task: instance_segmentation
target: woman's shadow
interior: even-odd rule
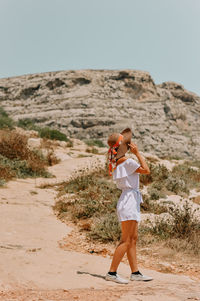
[[[81,271],[77,271],[77,274],[86,274],[90,275],[94,277],[101,278],[105,280],[105,276],[100,275],[87,272]]]

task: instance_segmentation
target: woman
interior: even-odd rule
[[[130,280],[139,280],[148,281],[154,279],[152,278],[141,274],[137,267],[136,244],[138,236],[138,223],[140,220],[140,203],[143,202],[141,194],[139,190],[139,174],[149,174],[150,172],[149,167],[140,153],[136,145],[131,141],[132,133],[130,128],[126,128],[122,133],[114,133],[110,135],[107,142],[110,147],[108,152],[109,166],[109,174],[112,175],[117,187],[122,190],[122,192],[117,204],[117,211],[118,219],[121,223],[121,232],[122,230],[121,240],[114,253],[109,271],[106,275],[105,279],[119,283],[127,284],[129,281],[120,277],[117,273],[117,269],[125,253],[126,252],[131,270]],[[129,150],[138,157],[139,164],[131,158],[125,157],[125,153]]]

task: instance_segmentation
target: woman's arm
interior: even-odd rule
[[[144,158],[139,152],[137,145],[132,142],[130,143],[132,144],[128,144],[130,147],[130,151],[134,154],[135,154],[138,159],[140,163],[141,167],[138,168],[135,172],[143,174],[150,174],[150,170]]]

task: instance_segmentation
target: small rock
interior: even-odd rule
[[[42,139],[40,138],[29,138],[28,141],[28,145],[31,149],[35,148],[39,148],[41,145],[41,143]]]

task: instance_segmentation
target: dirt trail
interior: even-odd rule
[[[6,188],[0,188],[0,212],[1,216],[0,223],[1,234],[0,251],[0,300],[89,300],[118,300],[122,301],[137,300],[147,301],[196,300],[200,300],[200,283],[187,277],[169,274],[163,274],[152,270],[140,269],[145,273],[154,277],[153,281],[145,283],[130,282],[127,286],[105,281],[104,277],[110,265],[110,256],[102,257],[95,254],[85,254],[73,251],[67,251],[59,248],[58,241],[69,234],[72,229],[61,222],[54,215],[52,207],[56,193],[54,189],[40,189],[39,185],[45,183],[56,183],[67,179],[74,170],[86,166],[90,167],[97,160],[104,161],[103,155],[89,158],[76,158],[68,159],[48,169],[57,177],[50,179],[31,179],[10,181]],[[130,268],[125,264],[121,262],[118,271],[121,275],[128,278],[130,274]]]

